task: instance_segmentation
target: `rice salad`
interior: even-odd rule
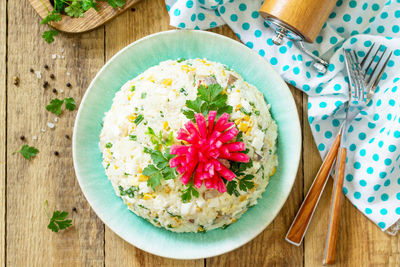
[[[131,211],[158,227],[162,227],[175,232],[204,232],[220,227],[225,228],[239,219],[251,206],[255,205],[267,186],[269,179],[275,172],[278,161],[276,154],[277,126],[271,116],[263,95],[253,86],[244,81],[238,73],[224,65],[203,59],[179,59],[165,61],[150,68],[124,85],[115,95],[111,109],[105,115],[99,144],[103,157],[103,164],[106,173],[117,195],[121,197]],[[237,175],[232,181],[224,180],[225,192],[206,187],[204,183],[199,188],[193,184],[192,180],[185,184],[180,180],[182,175],[177,172],[177,168],[171,168],[169,162],[175,155],[170,155],[170,148],[176,145],[184,145],[188,142],[177,139],[178,133],[190,120],[190,114],[196,113],[187,102],[200,103],[199,94],[201,88],[205,90],[216,88],[218,95],[227,95],[219,98],[225,101],[224,111],[229,111],[229,121],[239,132],[233,140],[244,143],[246,150],[242,152],[248,156],[249,162],[235,162],[225,159],[219,159],[220,163]],[[222,102],[216,99],[216,106],[209,103],[208,107],[216,107]]]

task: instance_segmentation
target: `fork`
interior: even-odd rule
[[[341,132],[344,123],[343,122],[336,137],[319,170],[317,173],[315,178],[289,229],[285,238],[286,241],[294,245],[299,246],[304,238],[304,237],[320,199],[327,182],[328,178],[337,155],[341,139]],[[354,51],[351,56],[354,58],[354,68],[358,71],[353,74],[351,78],[352,80],[356,75],[358,83],[356,83],[357,88],[370,83],[372,77],[369,71],[381,47],[380,46],[371,59],[369,56],[373,50],[375,43],[374,43],[367,52],[361,63],[358,60],[358,58]],[[376,88],[376,87],[371,86],[368,91],[367,98],[371,99]],[[378,83],[383,73],[382,71],[379,78],[374,81]],[[377,71],[377,67],[373,71],[372,76]],[[380,63],[381,57],[377,65]],[[366,82],[365,79],[369,79]]]
[[[379,47],[372,58],[364,72],[363,68],[367,61],[369,55],[373,48],[373,45],[360,64],[356,53],[344,50],[345,58],[345,63],[348,74],[349,82],[349,101],[347,107],[346,118],[344,125],[341,129],[341,135],[342,137],[336,162],[335,178],[331,200],[330,213],[330,217],[324,255],[323,265],[335,263],[337,241],[338,235],[340,214],[342,199],[342,193],[344,178],[345,167],[347,151],[347,139],[346,132],[350,124],[353,120],[368,103],[375,91],[393,52],[391,52],[382,66],[379,65],[386,52],[386,47],[380,57],[377,55],[383,46]],[[377,56],[379,58],[373,69],[371,67]]]

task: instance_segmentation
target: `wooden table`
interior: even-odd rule
[[[53,44],[46,44],[40,36],[46,27],[39,25],[40,19],[26,0],[16,1],[1,0],[0,5],[0,218],[0,264],[10,266],[321,266],[327,226],[329,200],[332,184],[330,180],[303,243],[299,248],[284,242],[284,237],[320,165],[321,161],[314,143],[307,120],[307,97],[297,90],[292,90],[297,105],[303,132],[303,155],[294,187],[289,198],[277,217],[265,231],[248,244],[230,253],[207,259],[188,261],[171,260],[151,255],[128,244],[106,227],[91,209],[79,188],[73,168],[70,139],[65,138],[66,133],[71,137],[76,112],[64,112],[53,130],[45,125],[54,119],[54,115],[46,111],[45,107],[55,95],[52,91],[53,86],[58,90],[58,97],[73,97],[79,102],[91,80],[107,60],[126,45],[149,34],[170,29],[168,16],[163,0],[143,0],[132,9],[106,25],[91,32],[80,35],[59,34]],[[343,209],[337,259],[337,266],[400,266],[400,239],[383,233],[346,200]],[[55,233],[46,228],[48,221],[43,209],[44,200],[48,200],[50,210],[57,208],[70,212],[74,226],[66,231]],[[31,162],[13,153],[24,144],[34,145],[40,152]],[[213,31],[234,38],[236,37],[228,27],[221,27]],[[35,74],[30,73],[30,68],[41,71],[42,79],[38,80]],[[13,84],[13,76],[19,76],[20,82],[18,86]],[[45,79],[51,83],[46,90],[42,86]],[[53,53],[66,58],[52,59]],[[55,74],[54,81],[49,78],[50,72]],[[66,82],[72,83],[71,89],[65,86]],[[54,156],[54,151],[59,151],[59,156]],[[25,141],[20,140],[21,135],[25,136]],[[45,71],[44,64],[50,67]],[[43,127],[47,132],[41,133]],[[33,136],[39,137],[35,142]]]

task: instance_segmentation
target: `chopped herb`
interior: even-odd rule
[[[181,88],[180,91],[182,93],[186,96],[188,95],[188,92],[184,89],[186,88]]]
[[[46,227],[54,232],[58,232],[59,230],[63,230],[71,226],[72,226],[72,221],[66,219],[68,215],[68,212],[64,211],[61,211],[57,210],[53,212],[52,217],[50,217],[47,211],[47,199],[44,203],[44,209],[47,216],[50,220],[48,226]]]
[[[148,93],[144,92],[141,94],[141,99],[142,99],[146,98],[147,94]]]
[[[247,111],[242,107],[241,106],[240,111],[246,115],[250,116],[251,114],[252,113]]]
[[[142,122],[144,118],[142,114],[139,114],[135,120],[134,121],[135,124],[138,125]]]
[[[104,146],[107,148],[111,148],[112,147],[112,143],[110,142],[109,142]]]
[[[196,232],[200,233],[204,233],[202,234],[206,233],[206,231],[204,227],[205,226],[199,225],[198,231]]]
[[[129,140],[133,141],[137,141],[137,136],[135,135],[129,135]]]
[[[119,186],[120,196],[124,196],[126,195],[131,198],[135,197],[134,196],[134,193],[139,191],[139,187],[137,186],[133,186],[129,187],[126,191],[122,186]]]
[[[255,115],[259,116],[260,115],[260,111],[258,110],[256,110],[254,111]]]
[[[173,228],[173,227],[170,223],[169,225],[168,223],[167,228]]]
[[[185,58],[179,58],[177,61],[177,63],[180,63],[186,60]]]
[[[65,108],[70,111],[74,110],[76,108],[75,101],[72,97],[68,98],[64,98],[63,100],[56,98],[51,100],[49,105],[46,106],[46,110],[47,110],[57,115],[60,115],[62,112],[62,106],[65,102]]]
[[[194,188],[192,184],[188,183],[187,186],[188,187],[184,190],[182,195],[181,196],[182,202],[185,203],[190,202],[193,196],[197,198],[199,197],[199,195],[198,191]]]
[[[221,227],[223,230],[227,228],[232,224],[225,224]]]
[[[110,165],[110,163],[108,163],[106,167],[106,169],[108,169]]]
[[[27,145],[23,145],[21,149],[13,153],[13,154],[18,153],[20,153],[24,158],[29,160],[30,159],[36,155],[39,151],[38,149],[32,146],[33,147],[31,147]]]
[[[172,213],[167,211],[168,214],[173,217],[178,217],[176,218],[180,219],[183,218],[179,215],[176,215]]]
[[[175,168],[171,168],[169,165],[169,161],[175,156],[169,153],[169,148],[163,153],[157,150],[152,150],[147,148],[145,151],[146,153],[150,153],[150,155],[154,164],[148,165],[143,171],[143,175],[150,177],[147,182],[147,185],[152,187],[154,191],[160,183],[162,178],[163,179],[167,180],[176,178],[176,173]]]
[[[229,67],[225,65],[224,64],[224,69],[230,71],[231,71],[233,70]]]
[[[160,115],[163,119],[165,116],[165,114],[164,116],[163,111],[160,111]]]
[[[194,117],[195,113],[201,113],[207,116],[210,110],[217,111],[217,117],[225,113],[231,114],[232,110],[232,106],[226,104],[227,100],[227,95],[222,94],[223,88],[218,84],[212,84],[207,87],[201,84],[198,88],[197,98],[194,100],[186,100],[186,106],[190,110],[184,110],[183,113],[189,120],[195,121]]]
[[[138,206],[141,208],[148,210],[149,209],[144,206],[140,204]]]
[[[130,87],[130,91],[134,92],[136,88],[135,85],[132,85],[131,89]]]

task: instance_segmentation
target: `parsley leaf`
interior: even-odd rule
[[[114,8],[120,7],[124,6],[126,1],[124,0],[107,0],[107,1],[111,7],[112,6]]]
[[[129,135],[129,140],[133,141],[137,141],[137,136],[135,135]]]
[[[52,43],[54,41],[54,37],[58,35],[58,31],[55,30],[51,28],[50,29],[44,32],[43,33],[42,38],[44,38],[47,43]]]
[[[169,161],[175,156],[170,154],[168,149],[163,153],[157,150],[146,149],[145,152],[150,154],[151,157],[154,164],[149,165],[143,170],[142,174],[149,177],[147,182],[148,186],[152,186],[153,190],[161,183],[161,179],[169,180],[170,179],[174,179],[176,176],[175,168],[171,168],[169,165]]]
[[[71,111],[75,109],[76,108],[75,101],[71,96],[70,98],[66,98],[62,100],[57,98],[51,100],[49,105],[46,106],[46,110],[47,110],[57,115],[60,115],[62,112],[62,106],[65,102],[65,108]]]
[[[153,189],[153,190],[161,183],[162,175],[159,169],[158,169],[153,165],[148,165],[143,171],[143,175],[148,176],[149,178],[147,181],[147,185],[152,187]]]
[[[40,24],[49,24],[51,22],[56,21],[54,22],[61,21],[62,18],[61,15],[54,10],[48,14],[41,22]]]
[[[73,17],[80,18],[78,17],[83,17],[84,15],[85,10],[82,7],[82,2],[77,0],[73,0],[71,4],[64,9],[64,10],[68,16]]]
[[[222,94],[223,88],[218,84],[211,84],[207,87],[201,84],[198,88],[197,97],[195,100],[186,100],[186,107],[190,110],[182,110],[183,114],[190,120],[195,121],[194,114],[197,113],[201,113],[204,115],[208,115],[209,111],[213,110],[217,112],[217,117],[225,113],[231,114],[233,109],[232,106],[226,104],[227,100],[227,95]]]
[[[76,107],[75,101],[71,96],[70,98],[66,98],[64,99],[65,107],[67,110],[71,111],[75,109]]]
[[[243,191],[247,191],[248,189],[252,189],[254,186],[254,182],[252,181],[254,177],[254,175],[247,175],[240,179],[239,180],[239,189]]]
[[[54,211],[52,217],[50,217],[46,210],[47,204],[47,199],[44,204],[44,207],[46,215],[49,217],[50,221],[47,227],[54,232],[58,232],[59,230],[63,230],[71,226],[72,226],[72,221],[66,219],[68,215],[68,212],[64,211],[60,211],[58,210]]]
[[[29,145],[23,145],[21,149],[20,150],[13,153],[13,154],[18,153],[20,153],[24,158],[29,160],[30,159],[36,155],[39,151],[37,148],[28,146]]]
[[[237,182],[234,180],[230,181],[229,180],[226,184],[226,186],[228,194],[232,195],[233,193],[237,198],[240,194],[237,189]]]
[[[155,148],[153,149],[158,150],[160,146],[160,145],[171,146],[173,142],[173,131],[171,131],[166,139],[164,139],[162,135],[162,131],[160,130],[158,135],[155,134],[154,130],[150,127],[148,127],[147,131],[144,133],[150,136],[150,140],[155,146]]]
[[[182,202],[185,203],[190,202],[193,196],[197,198],[199,197],[199,194],[197,190],[189,183],[181,196]]]

